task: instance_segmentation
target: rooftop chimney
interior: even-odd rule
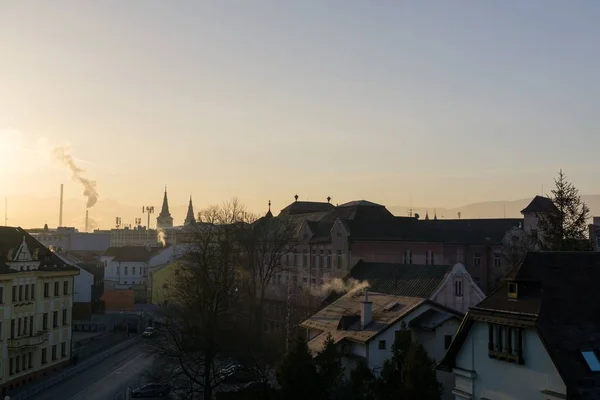
[[[88,218],[89,210],[86,209],[85,222],[85,232],[88,232]]]
[[[60,189],[60,195],[59,222],[58,226],[62,228],[63,220],[63,184],[61,184]]]
[[[363,329],[371,322],[372,318],[372,302],[369,301],[368,296],[368,289],[366,289],[365,292],[365,298],[362,304],[361,317],[361,328]]]

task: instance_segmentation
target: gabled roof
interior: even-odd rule
[[[452,266],[446,265],[414,265],[390,263],[379,263],[365,262],[361,260],[351,270],[349,277],[361,281],[368,281],[370,290],[390,295],[410,297],[429,298],[445,279],[448,273],[452,270]]]
[[[553,202],[550,198],[543,196],[536,195],[532,200],[527,207],[520,211],[522,214],[527,213],[535,213],[552,212],[557,211],[557,209]]]
[[[16,271],[9,268],[6,264],[9,255],[14,256],[16,252],[24,241],[30,253],[33,255],[37,252],[37,257],[40,262],[40,270],[58,271],[62,270],[69,271],[78,270],[76,268],[69,266],[60,258],[53,253],[45,246],[20,227],[6,227],[0,227],[0,273],[15,273]]]
[[[323,332],[308,343],[310,349],[314,352],[319,351],[323,345],[324,335],[331,334],[335,343],[345,340],[364,344],[374,339],[381,333],[408,315],[422,305],[427,304],[438,311],[456,318],[460,319],[463,314],[426,299],[415,297],[396,296],[368,291],[368,299],[372,304],[372,322],[361,328],[360,318],[362,306],[366,294],[362,289],[346,294],[331,304],[325,307],[300,324],[304,328]]]
[[[166,247],[135,246],[134,246],[125,246],[121,247],[109,247],[102,256],[113,257],[113,261],[130,262],[144,262],[148,261],[153,257],[163,251]]]
[[[589,370],[581,354],[581,350],[588,349],[600,351],[600,291],[597,286],[600,281],[600,252],[539,252],[528,254],[523,262],[513,274],[512,281],[517,283],[519,296],[516,300],[507,298],[507,282],[470,311],[465,318],[446,355],[437,368],[450,371],[455,365],[456,358],[472,326],[480,316],[491,315],[502,316],[507,319],[514,318],[529,318],[535,325],[541,340],[567,387],[567,395],[569,399],[600,399],[600,374]]]

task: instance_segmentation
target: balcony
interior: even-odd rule
[[[25,348],[38,346],[49,340],[48,339],[48,332],[39,332],[31,336],[27,336],[18,338],[13,338],[9,339],[7,344],[9,349],[13,350]]]

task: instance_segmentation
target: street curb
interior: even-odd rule
[[[47,381],[39,384],[13,397],[8,397],[12,400],[26,400],[31,398],[38,393],[66,380],[67,379],[83,371],[92,366],[97,364],[121,350],[142,339],[138,336],[121,343],[69,369],[53,377]]]

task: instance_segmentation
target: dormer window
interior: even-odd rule
[[[517,283],[513,282],[509,282],[508,285],[507,294],[508,298],[517,299],[518,295],[518,287]]]
[[[586,351],[581,351],[581,353],[583,357],[587,364],[587,365],[591,372],[600,372],[600,361],[596,352],[592,350],[588,350]]]

